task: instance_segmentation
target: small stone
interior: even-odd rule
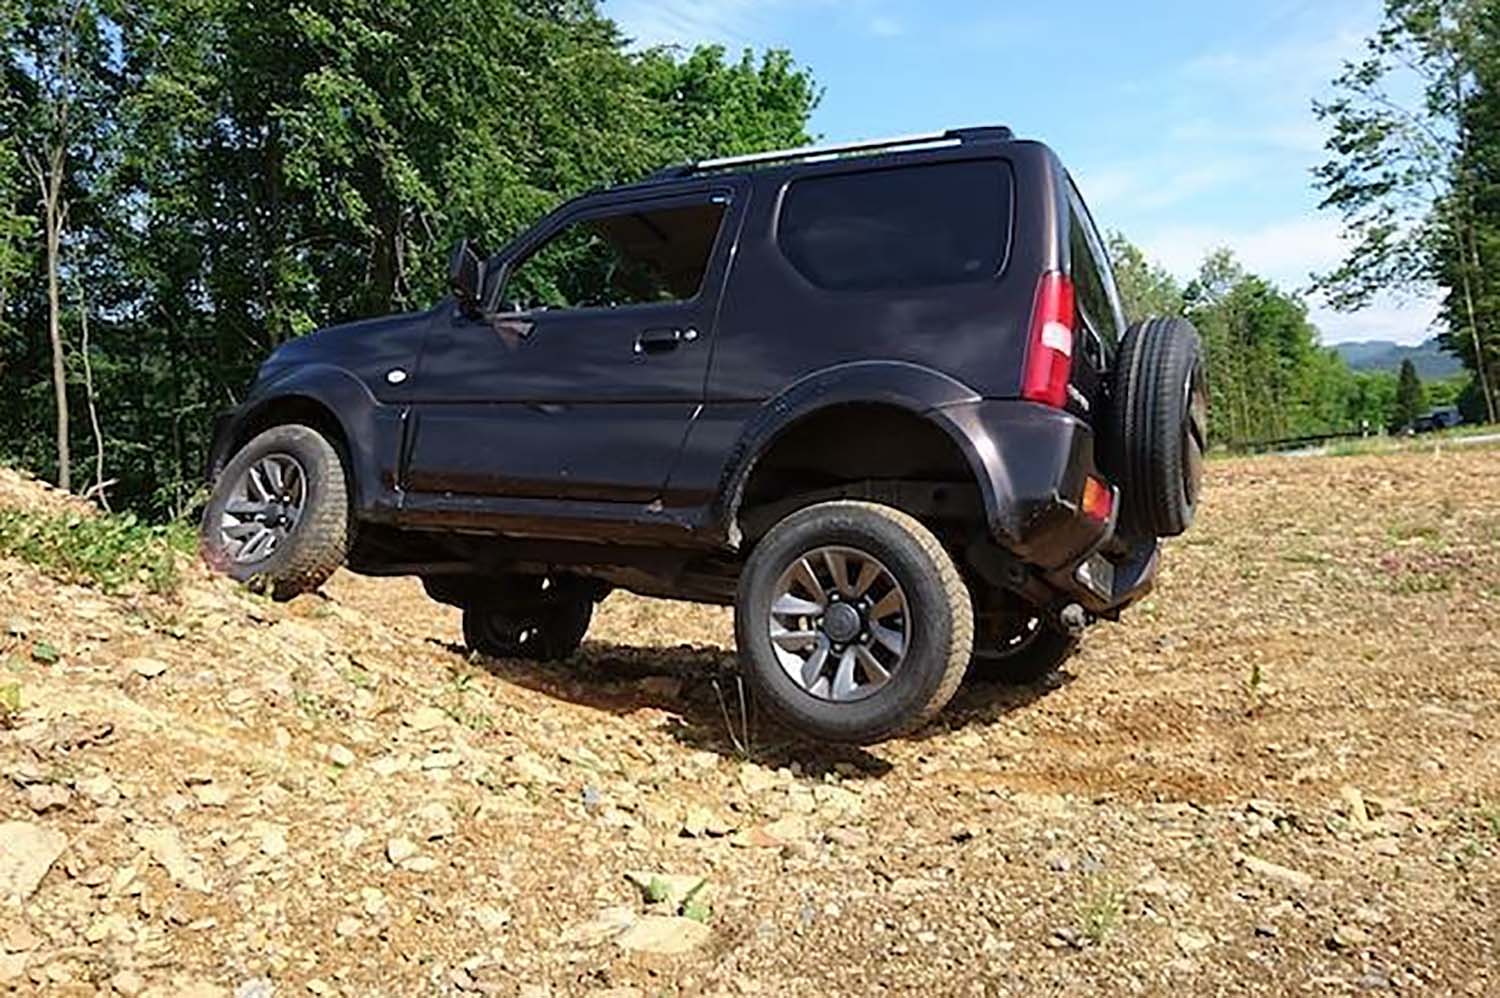
[[[890,890],[892,894],[904,896],[913,896],[932,893],[941,889],[942,885],[934,881],[921,878],[907,877],[899,877],[892,880],[890,884]]]
[[[448,715],[438,707],[427,706],[413,710],[405,714],[402,719],[404,724],[418,732],[427,732],[438,728],[449,722]]]
[[[871,840],[868,831],[861,827],[848,826],[832,828],[825,832],[825,837],[828,841],[849,849],[857,849],[867,846]]]
[[[747,794],[756,795],[769,790],[777,786],[778,780],[774,773],[752,762],[743,762],[740,767],[738,774],[738,781],[741,787]]]
[[[319,996],[330,994],[333,990],[331,986],[320,978],[312,978],[307,981],[305,987],[311,993]]]
[[[23,922],[15,922],[7,932],[0,948],[12,952],[28,952],[41,946],[44,940],[34,932]]]
[[[345,831],[339,841],[342,848],[348,851],[354,851],[364,844],[368,837],[367,831],[363,827],[355,826]]]
[[[798,815],[791,815],[768,824],[761,830],[770,838],[778,843],[785,844],[797,841],[805,841],[809,833],[808,824],[805,818]]]
[[[497,932],[510,923],[512,917],[508,911],[490,906],[478,906],[469,912],[470,917],[478,927],[487,932]]]
[[[1263,923],[1256,926],[1254,932],[1257,937],[1268,938],[1276,938],[1280,935],[1279,930],[1275,925],[1267,923]]]
[[[107,775],[99,774],[94,776],[82,778],[75,782],[75,789],[87,799],[99,806],[110,807],[117,805],[121,799],[121,794],[111,779]]]
[[[438,865],[435,858],[428,856],[418,855],[410,858],[400,864],[402,869],[416,873],[427,873],[433,871]]]
[[[1358,788],[1351,786],[1344,786],[1341,791],[1341,797],[1345,805],[1346,812],[1352,825],[1359,830],[1364,830],[1370,827],[1371,823],[1370,815],[1363,796]]]
[[[335,931],[338,936],[343,937],[348,937],[356,935],[360,931],[362,924],[359,919],[352,916],[346,916],[339,919],[335,926]]]
[[[203,893],[210,893],[210,887],[201,865],[188,856],[175,830],[170,828],[139,829],[135,836],[137,843],[151,855],[167,872],[177,885]]]
[[[25,954],[19,953],[17,954],[0,954],[0,985],[6,985],[19,980],[25,972],[29,957]]]
[[[111,987],[124,998],[134,998],[144,990],[145,982],[141,975],[132,970],[126,969],[115,974],[109,981]]]
[[[166,663],[158,659],[141,657],[128,660],[127,664],[134,673],[147,679],[153,679],[165,673],[169,667]]]
[[[355,764],[356,758],[353,752],[346,746],[339,744],[335,744],[328,749],[328,758],[333,764],[341,768],[348,768]]]
[[[268,978],[251,978],[244,981],[235,989],[234,998],[274,998],[274,986]]]
[[[1174,934],[1174,941],[1180,951],[1186,956],[1190,957],[1202,952],[1211,946],[1213,942],[1212,938],[1202,933],[1189,930],[1183,930]]]
[[[1369,945],[1373,940],[1372,934],[1365,929],[1352,925],[1339,925],[1326,942],[1329,949],[1342,950],[1356,949]]]
[[[561,934],[562,941],[578,946],[589,947],[598,945],[626,930],[636,922],[638,916],[630,909],[622,907],[612,907],[600,910],[593,918],[569,927]]]
[[[630,952],[660,955],[676,955],[690,952],[707,942],[713,933],[706,925],[691,919],[675,916],[646,915],[614,939],[620,947]]]
[[[63,833],[28,822],[0,822],[0,903],[9,902],[18,903],[27,899],[37,888],[48,871],[67,845],[68,839]]]
[[[425,839],[434,840],[450,837],[454,834],[456,826],[450,811],[444,804],[434,801],[422,807],[416,814],[416,823]]]
[[[287,829],[278,825],[267,825],[262,828],[259,845],[260,850],[265,856],[274,858],[284,855],[288,848],[286,837]]]
[[[712,837],[716,838],[725,836],[734,831],[734,826],[709,808],[698,806],[689,809],[682,826],[682,834],[688,837],[697,838]]]
[[[206,982],[192,982],[179,987],[173,994],[173,998],[230,998],[228,991],[217,985]]]
[[[65,808],[71,800],[72,794],[66,787],[49,783],[39,783],[27,787],[25,794],[26,805],[34,812],[41,814]]]
[[[420,765],[423,770],[445,770],[452,769],[461,764],[462,758],[458,753],[450,751],[434,751],[423,758]]]
[[[394,865],[399,865],[417,854],[418,850],[415,844],[407,839],[398,837],[389,840],[386,850],[386,855],[389,862]]]
[[[581,802],[586,810],[592,813],[600,808],[603,802],[603,796],[598,787],[591,784],[584,786],[581,792]]]
[[[386,909],[387,899],[383,891],[378,888],[366,886],[360,889],[361,907],[365,914],[372,917],[377,916]]]
[[[230,792],[225,788],[215,784],[193,786],[193,793],[199,804],[204,807],[212,807],[219,808],[227,806],[231,798]]]
[[[1315,878],[1308,874],[1253,856],[1246,855],[1241,862],[1245,869],[1261,877],[1279,881],[1301,889],[1310,888],[1315,882]]]

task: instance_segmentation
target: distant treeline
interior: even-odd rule
[[[1151,315],[1186,315],[1198,328],[1205,344],[1211,400],[1210,436],[1213,443],[1233,448],[1277,440],[1334,433],[1384,430],[1409,422],[1413,400],[1399,397],[1397,372],[1353,372],[1336,350],[1321,345],[1302,299],[1245,270],[1227,249],[1215,251],[1204,260],[1197,275],[1184,286],[1120,234],[1109,241],[1126,313],[1133,319]],[[1483,402],[1468,376],[1428,383],[1414,404],[1419,408],[1462,403],[1470,419],[1483,419]]]

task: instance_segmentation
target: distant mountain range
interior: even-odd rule
[[[1421,379],[1428,380],[1444,379],[1461,374],[1463,369],[1459,360],[1442,350],[1436,338],[1432,338],[1415,347],[1410,347],[1387,341],[1365,341],[1333,344],[1335,349],[1353,371],[1399,371],[1403,360],[1411,359]]]

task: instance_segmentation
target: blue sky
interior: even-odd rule
[[[1253,0],[1249,3],[1082,0],[1064,4],[898,0],[605,0],[603,7],[639,44],[717,42],[731,47],[786,47],[827,90],[813,121],[814,131],[827,142],[1000,122],[1051,144],[1074,173],[1101,226],[1121,230],[1177,275],[1189,276],[1208,249],[1222,244],[1235,250],[1247,267],[1293,290],[1304,287],[1310,272],[1330,267],[1341,255],[1338,218],[1318,210],[1308,171],[1322,160],[1323,133],[1309,105],[1377,23],[1381,0]],[[1431,302],[1384,300],[1353,316],[1336,314],[1309,301],[1325,340],[1390,339],[1413,344],[1430,335]]]

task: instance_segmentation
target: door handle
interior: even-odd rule
[[[660,353],[675,349],[681,344],[693,342],[698,336],[697,330],[693,328],[664,327],[648,329],[640,333],[635,342],[634,352],[638,354]]]

